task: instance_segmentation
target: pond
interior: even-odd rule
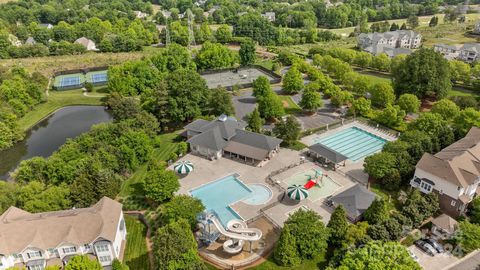
[[[28,159],[37,156],[48,157],[62,145],[65,143],[68,138],[73,138],[85,132],[89,131],[92,126],[100,123],[113,121],[111,115],[101,106],[69,106],[58,110],[37,124],[27,132],[24,140],[17,143],[12,147],[0,152],[0,179],[8,179],[9,173],[15,169],[22,160]]]

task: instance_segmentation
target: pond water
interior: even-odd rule
[[[21,161],[36,156],[48,157],[62,145],[65,143],[68,138],[73,138],[85,132],[89,131],[92,125],[112,121],[111,115],[101,106],[71,106],[62,108],[40,122],[27,132],[24,140],[15,144],[14,146],[6,150],[0,152],[0,179],[6,180],[9,176],[9,172],[13,171]]]

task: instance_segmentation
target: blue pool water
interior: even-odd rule
[[[250,195],[253,192],[239,180],[238,180],[236,175],[231,175],[210,183],[190,191],[190,194],[194,197],[200,199],[204,205],[207,211],[215,211],[224,226],[232,219],[242,219],[234,210],[229,207],[229,205],[241,200]]]
[[[316,139],[315,142],[320,143],[342,154],[347,157],[352,161],[356,161],[381,150],[387,141],[366,131],[356,127],[352,127],[326,137]]]
[[[272,191],[267,187],[265,185],[259,184],[252,184],[247,187],[252,190],[252,192],[247,198],[242,201],[245,203],[251,205],[259,205],[263,204],[267,202],[271,199],[272,195]]]

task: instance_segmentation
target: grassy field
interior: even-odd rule
[[[279,95],[280,98],[282,102],[286,113],[289,114],[293,114],[297,113],[301,111],[301,108],[295,103],[291,97],[292,96],[284,95]]]
[[[56,72],[66,70],[79,69],[83,68],[105,66],[119,64],[131,60],[138,60],[145,56],[150,56],[162,49],[151,47],[144,47],[143,51],[123,53],[99,53],[91,52],[79,55],[54,56],[13,59],[8,59],[0,60],[0,67],[9,68],[16,66],[20,66],[25,68],[31,72],[39,72],[48,77],[52,76]]]
[[[139,269],[150,270],[150,265],[148,255],[146,240],[146,226],[136,218],[126,215],[125,218],[127,230],[127,244],[124,255],[124,263],[128,265],[130,269]]]
[[[143,180],[147,173],[147,165],[144,165],[139,168],[123,183],[119,196],[125,198],[131,195],[141,195],[140,189],[140,184],[142,180]],[[168,133],[159,136],[159,142],[160,148],[155,148],[153,156],[153,160],[158,161],[166,161],[171,153],[175,151],[177,146],[175,141],[179,135],[176,133]]]
[[[445,44],[452,45],[467,43],[473,43],[477,42],[477,38],[473,36],[466,35],[467,26],[472,26],[472,22],[471,24],[440,24],[435,27],[421,26],[414,30],[422,34],[424,40],[423,42],[424,46],[433,47],[434,44],[441,43]],[[470,15],[478,15],[476,14],[467,14]]]
[[[70,90],[68,91],[50,91],[46,102],[36,106],[33,110],[29,112],[23,117],[18,121],[19,127],[23,130],[28,130],[32,126],[53,112],[63,107],[73,105],[101,105],[101,98],[106,95],[98,93],[92,93],[96,96],[88,97],[84,96],[82,90]]]
[[[255,267],[249,268],[252,270],[302,270],[306,269],[310,270],[319,269],[324,269],[325,267],[326,262],[323,256],[320,258],[303,262],[301,265],[294,267],[281,267],[274,263],[272,259],[270,257],[268,260],[261,264]]]

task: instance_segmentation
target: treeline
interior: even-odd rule
[[[11,147],[15,142],[23,138],[23,130],[20,130],[16,121],[22,117],[36,105],[44,101],[45,98],[44,93],[48,83],[47,79],[39,73],[28,74],[24,68],[13,68],[6,71],[0,72],[0,150]]]

